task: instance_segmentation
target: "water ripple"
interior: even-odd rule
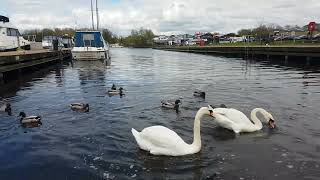
[[[20,78],[20,83],[6,84],[0,87],[1,96],[9,99],[13,107],[14,116],[0,115],[0,179],[71,179],[228,179],[263,179],[267,177],[273,179],[316,179],[319,175],[320,158],[319,109],[320,101],[319,96],[320,68],[316,66],[312,70],[299,67],[287,67],[268,62],[246,61],[236,58],[229,58],[147,49],[123,49],[112,49],[112,63],[110,69],[105,68],[101,62],[76,62],[58,67],[50,67],[38,73],[32,73]],[[140,130],[151,125],[163,125],[177,132],[186,142],[191,143],[193,139],[193,120],[198,108],[209,105],[225,104],[229,107],[236,108],[248,115],[253,108],[260,107],[268,109],[275,116],[278,129],[273,132],[264,127],[260,132],[238,135],[230,131],[216,126],[214,120],[208,118],[202,119],[202,151],[196,154],[180,157],[153,156],[139,149],[130,131],[132,127]],[[21,127],[16,117],[20,111],[24,111],[29,115],[42,115],[43,124],[40,128],[25,129]],[[182,99],[180,113],[159,107],[162,99]],[[67,105],[74,102],[85,102],[90,104],[90,113],[73,112]],[[124,87],[126,95],[121,98],[119,96],[107,97],[106,92],[113,84]],[[206,90],[206,99],[196,98],[192,95],[195,89]]]

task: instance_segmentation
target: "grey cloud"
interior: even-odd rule
[[[222,1],[204,0],[136,0],[132,1],[128,0],[123,0],[116,3],[111,0],[100,1],[100,15],[101,25],[110,29],[116,33],[121,35],[125,35],[129,34],[131,29],[142,27],[149,28],[159,34],[177,32],[185,32],[192,33],[198,31],[204,31],[235,32],[242,28],[247,28],[254,27],[262,23],[273,23],[281,25],[289,24],[294,25],[296,24],[301,26],[306,24],[310,21],[320,21],[320,16],[318,12],[320,7],[320,0],[308,0],[308,2],[299,0],[270,0],[266,1],[258,0],[226,0]],[[37,0],[22,0],[16,1],[6,0],[2,0],[7,5],[5,14],[9,14],[13,23],[21,29],[26,29],[35,27],[39,28],[50,27],[90,27],[90,0],[84,0],[49,0],[45,1]]]

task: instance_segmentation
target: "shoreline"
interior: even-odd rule
[[[153,47],[153,49],[171,51],[191,53],[195,53],[213,55],[224,55],[226,56],[231,55],[245,59],[249,59],[260,58],[269,60],[270,59],[283,59],[287,64],[289,60],[293,60],[298,59],[303,63],[309,65],[314,62],[320,63],[320,46],[305,46],[298,45],[300,46],[185,46],[173,47],[163,46]]]

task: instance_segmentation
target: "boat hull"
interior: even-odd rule
[[[109,59],[109,56],[107,51],[72,51],[72,58],[75,60],[82,60],[87,61],[98,60],[102,60]]]

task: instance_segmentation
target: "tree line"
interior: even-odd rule
[[[132,30],[130,35],[126,37],[119,36],[112,32],[108,29],[102,29],[102,35],[105,40],[109,43],[112,44],[118,43],[121,45],[129,47],[151,47],[153,42],[154,34],[152,30],[140,28],[141,29],[136,30]],[[55,28],[53,29],[46,28],[42,29],[38,29],[24,30],[23,35],[26,39],[28,35],[36,35],[35,41],[40,42],[41,42],[43,37],[46,36],[62,36],[67,35],[71,37],[74,37],[76,31],[74,29],[70,28]],[[77,29],[81,31],[86,30],[91,30],[87,28],[83,28],[81,29]]]
[[[308,30],[308,26],[307,25],[303,26],[293,25],[287,25],[282,27],[282,26],[275,24],[270,24],[264,25],[262,24],[258,26],[258,27],[250,29],[242,29],[238,31],[238,35],[240,36],[251,35],[249,36],[254,36],[261,39],[265,39],[269,37],[276,31],[282,32],[280,31],[285,31],[289,32],[294,31],[306,32]],[[320,25],[318,24],[316,29],[320,30]]]

